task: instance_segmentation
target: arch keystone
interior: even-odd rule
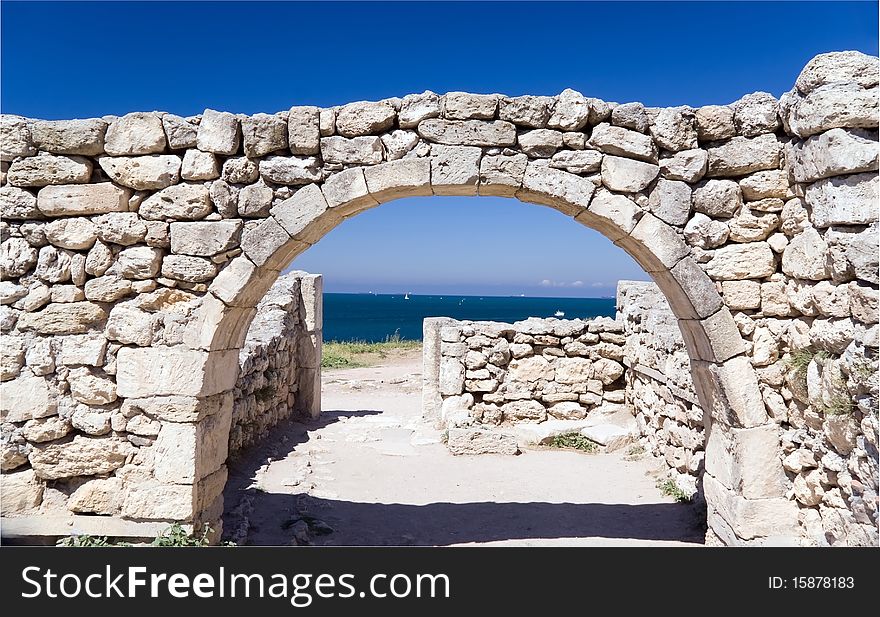
[[[379,203],[384,203],[400,197],[423,196],[432,196],[431,181],[431,164],[429,159],[425,158],[402,159],[365,168],[364,175],[368,189],[372,197]]]

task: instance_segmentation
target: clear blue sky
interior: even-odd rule
[[[553,95],[568,87],[611,101],[641,101],[651,106],[723,104],[760,89],[778,96],[790,88],[804,64],[817,53],[848,48],[878,54],[876,2],[621,3],[211,3],[11,2],[2,2],[2,112],[53,119],[96,116],[157,109],[189,116],[208,107],[242,113],[273,112],[298,104],[333,105],[431,90]],[[510,200],[483,198],[419,198],[385,204],[343,224],[295,262],[294,266],[324,273],[328,290],[550,295],[609,295],[617,278],[647,278],[632,260],[594,231],[575,225],[555,211]]]

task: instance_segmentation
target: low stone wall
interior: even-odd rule
[[[680,490],[689,495],[699,494],[699,480],[704,469],[706,435],[704,412],[699,405],[690,370],[690,361],[677,321],[666,300],[654,283],[621,280],[617,289],[617,318],[622,324],[625,340],[623,362],[627,369],[624,375],[626,402],[635,417],[639,431],[639,441],[648,453],[665,461],[670,470],[670,475]]]
[[[316,416],[320,411],[320,370],[322,333],[320,323],[315,321],[315,315],[320,315],[321,291],[321,276],[295,271],[280,277],[259,304],[240,354],[240,371],[234,394],[233,414],[229,442],[229,450],[231,454],[260,440],[271,427],[294,414]]]
[[[436,373],[440,405],[440,420],[448,424],[453,416],[466,412],[473,423],[489,425],[509,424],[519,422],[541,422],[550,418],[570,420],[585,418],[588,412],[605,401],[623,403],[623,340],[621,324],[611,319],[580,320],[532,319],[509,324],[496,322],[446,321],[440,325],[439,369]]]

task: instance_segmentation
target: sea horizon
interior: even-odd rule
[[[324,292],[323,339],[327,341],[354,341],[379,342],[392,338],[422,340],[422,323],[425,317],[449,317],[460,320],[513,322],[533,317],[543,318],[586,319],[602,316],[614,317],[616,310],[616,299],[612,297],[571,297],[447,294],[436,294],[349,292]]]

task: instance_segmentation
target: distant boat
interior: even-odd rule
[[[555,318],[556,317],[564,317],[565,315],[564,311],[558,310],[554,313]]]
[[[410,296],[408,292],[407,292],[404,297],[404,300],[410,300]]]

